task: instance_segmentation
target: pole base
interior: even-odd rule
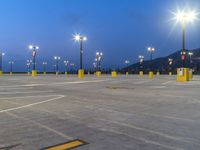
[[[84,78],[84,70],[83,69],[79,69],[78,72],[78,77],[79,79]]]
[[[144,76],[144,72],[142,71],[140,71],[139,73],[139,77],[140,75],[141,77]]]
[[[56,76],[60,75],[59,74],[59,72],[56,72]]]
[[[177,82],[188,82],[189,80],[189,68],[178,68],[177,71]]]
[[[129,74],[129,72],[126,72],[126,76],[130,75]]]
[[[36,70],[32,70],[32,77],[36,77],[37,75],[37,71]]]
[[[45,75],[46,75],[46,72],[42,73]]]
[[[116,71],[112,71],[111,73],[111,77],[117,77],[117,72]]]
[[[172,76],[172,72],[169,72],[169,76]]]
[[[157,72],[157,76],[159,77],[160,76],[160,72]]]
[[[154,73],[151,71],[150,70],[148,77],[150,78],[148,79],[153,79]]]
[[[192,80],[193,78],[193,70],[191,68],[189,71],[189,79]]]
[[[13,74],[12,72],[9,73],[11,77]]]
[[[96,74],[97,77],[100,77],[101,76],[101,72],[99,71],[97,71]]]
[[[65,72],[65,75],[68,75],[68,72]]]
[[[0,76],[4,75],[3,74],[2,70],[1,72],[0,70]]]

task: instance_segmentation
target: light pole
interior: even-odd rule
[[[192,66],[193,62],[192,58],[194,54],[193,52],[188,52],[189,58],[189,62],[191,70],[193,68],[193,64]]]
[[[186,65],[185,61],[186,63],[186,56],[185,41],[185,35],[186,27],[186,23],[191,22],[193,22],[198,19],[198,17],[197,19],[198,13],[195,11],[177,11],[179,12],[175,13],[175,18],[177,22],[181,22],[182,28],[182,47],[181,56],[182,64],[182,68],[183,68],[187,67],[184,65]]]
[[[67,68],[69,63],[70,62],[66,60],[64,61],[65,69],[65,73],[67,76]]]
[[[143,65],[144,57],[145,56],[139,55],[139,59],[140,67],[139,75],[142,76],[144,75],[143,69]]]
[[[87,37],[85,36],[79,35],[81,34],[77,34],[74,36],[74,40],[80,42],[80,67],[78,72],[78,76],[79,78],[83,78],[84,77],[83,62],[83,41],[86,41],[87,39]]]
[[[33,66],[32,75],[33,77],[37,76],[36,65],[36,58],[37,50],[39,50],[39,47],[35,45],[29,45],[29,49],[32,50],[32,54],[33,60],[32,59]]]
[[[72,75],[74,73],[74,69],[73,69],[75,65],[74,63],[70,63],[70,68]]]
[[[1,52],[0,53],[0,77],[3,73],[3,56],[5,56],[5,53]]]
[[[172,69],[173,59],[171,58],[168,59],[169,70],[169,74],[171,77],[172,73]]]
[[[13,67],[14,61],[9,61],[10,67],[10,75],[14,74],[13,73]]]
[[[130,63],[130,61],[129,60],[125,60],[125,63],[127,68],[126,75],[130,74],[129,73],[128,67]]]
[[[59,60],[62,58],[58,56],[55,56],[54,58],[56,62],[56,75],[60,74],[59,73]]]
[[[100,72],[101,72],[101,63],[103,55],[103,53],[101,52],[96,52],[96,56],[95,60],[97,61],[97,71]]]
[[[149,78],[152,79],[154,74],[153,71],[153,54],[155,50],[155,48],[149,47],[147,48],[149,49],[147,49],[150,54],[150,61],[149,70],[150,68],[149,73]]]
[[[27,60],[27,65],[26,63],[28,70],[28,75],[30,75],[31,68],[32,60]]]
[[[42,63],[43,67],[43,74],[46,75],[46,70],[47,62],[44,62]]]

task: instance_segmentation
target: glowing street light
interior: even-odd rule
[[[36,58],[37,50],[39,50],[39,47],[35,45],[29,45],[29,49],[32,50],[32,54],[33,60],[32,61],[33,65],[32,76],[37,76],[36,65]]]
[[[143,66],[142,65],[144,60],[144,56],[140,55],[139,56],[140,69],[142,69],[139,71],[142,71]]]
[[[43,68],[43,72],[45,76],[46,74],[46,70],[47,62],[42,62]]]
[[[79,78],[83,78],[84,77],[83,62],[83,42],[87,40],[87,37],[85,36],[79,35],[81,34],[78,34],[74,35],[74,40],[80,42],[80,65],[79,74]]]
[[[172,71],[173,59],[171,58],[168,59],[169,71],[169,75],[172,75]]]
[[[4,74],[3,73],[3,56],[5,56],[5,53],[1,52],[0,53],[0,75]]]
[[[103,53],[101,52],[96,52],[96,56],[95,60],[97,63],[97,71],[101,71],[101,63],[103,55]]]
[[[59,60],[62,58],[58,56],[54,56],[54,60],[56,60],[56,75],[58,75],[59,71]]]
[[[152,64],[153,58],[153,54],[155,50],[155,48],[149,47],[147,48],[149,49],[147,49],[150,54],[150,71],[153,71],[152,65],[154,64]]]
[[[187,66],[185,66],[186,57],[185,40],[185,35],[186,27],[186,23],[193,23],[194,21],[198,20],[198,15],[199,15],[196,11],[192,10],[194,11],[179,11],[175,13],[174,13],[177,24],[179,21],[182,25],[182,49],[181,54],[182,66],[183,68]]]
[[[9,61],[10,67],[10,75],[12,75],[13,69],[13,67],[14,61]]]
[[[64,61],[65,69],[65,74],[67,74],[67,68],[69,63],[70,62],[66,60]]]

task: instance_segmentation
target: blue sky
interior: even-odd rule
[[[79,62],[79,45],[73,41],[73,34],[78,33],[82,33],[88,37],[88,41],[84,43],[84,68],[88,68],[92,66],[96,51],[100,51],[104,52],[103,65],[106,68],[113,68],[122,67],[126,58],[132,62],[138,62],[138,55],[142,54],[148,60],[148,54],[145,47],[151,46],[155,47],[156,51],[153,57],[158,57],[165,56],[177,50],[181,49],[181,27],[179,23],[174,27],[175,22],[171,20],[173,16],[171,12],[181,8],[195,9],[200,10],[200,4],[198,0],[0,0],[0,48],[7,54],[4,58],[4,70],[8,70],[8,60],[15,60],[14,71],[24,70],[26,65],[25,61],[31,58],[31,53],[27,47],[30,43],[38,44],[40,48],[37,59],[38,69],[42,70],[40,62],[45,61],[49,62],[48,70],[52,69],[54,55],[61,56],[62,60],[66,59],[74,63],[78,68]],[[188,24],[186,35],[186,47],[189,49],[200,48],[200,40],[200,22],[198,21],[194,24]]]

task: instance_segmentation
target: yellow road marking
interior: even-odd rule
[[[73,141],[72,141],[65,143],[54,146],[44,149],[45,150],[67,150],[79,147],[80,146],[82,146],[86,144],[86,143],[80,140],[75,140]]]

